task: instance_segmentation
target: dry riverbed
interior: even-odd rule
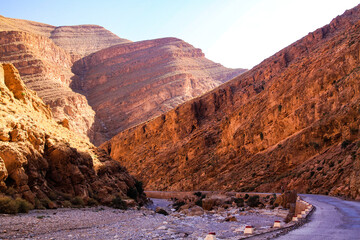
[[[121,210],[104,207],[97,207],[77,209],[33,210],[28,214],[6,215],[0,215],[0,239],[196,239],[204,239],[208,232],[215,232],[217,239],[238,239],[244,237],[243,231],[246,225],[251,225],[255,227],[257,233],[271,231],[274,221],[278,220],[282,221],[288,212],[279,208],[271,210],[269,209],[249,209],[242,211],[236,208],[231,208],[221,211],[206,211],[204,215],[198,216],[187,216],[171,210],[170,202],[166,200],[153,199],[155,205],[137,210]],[[171,214],[167,216],[161,214],[155,213],[153,209],[158,206],[167,210]],[[235,217],[237,221],[224,221],[229,216]]]

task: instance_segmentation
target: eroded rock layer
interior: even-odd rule
[[[86,99],[83,95],[76,93],[69,87],[72,75],[71,68],[73,61],[69,53],[56,45],[51,40],[46,37],[31,34],[26,32],[10,31],[0,31],[0,62],[5,62],[14,64],[18,69],[22,78],[27,86],[38,93],[45,103],[49,104],[56,120],[61,121],[65,119],[70,120],[70,129],[85,136],[90,135],[95,113],[88,104]]]
[[[282,188],[294,188],[301,192],[337,195],[360,199],[360,145],[359,138],[360,86],[360,8],[359,6],[336,18],[329,24],[317,30],[267,59],[249,71],[219,87],[211,92],[192,100],[153,120],[120,133],[102,146],[114,158],[127,167],[130,172],[145,181],[147,190],[225,190],[271,192],[278,191]]]
[[[77,75],[71,86],[86,96],[90,104],[96,113],[95,134],[93,142],[98,145],[123,130],[155,117],[171,109],[187,100],[191,99],[208,91],[242,73],[244,69],[228,69],[205,58],[201,50],[179,39],[173,38],[158,39],[117,45],[94,53],[76,62],[73,67],[73,72]]]
[[[80,196],[85,200],[91,197],[99,200],[103,203],[109,203],[117,193],[125,198],[129,189],[135,189],[136,180],[128,174],[126,170],[102,151],[97,149],[85,139],[57,123],[53,120],[50,108],[44,104],[34,91],[30,90],[24,85],[16,68],[10,64],[0,64],[0,192],[5,192],[13,195],[22,197],[33,203],[39,200],[53,200],[59,196]],[[137,194],[139,202],[144,197]],[[55,207],[54,204],[48,207]]]
[[[56,27],[50,25],[27,20],[8,18],[0,16],[0,31],[18,31],[25,32],[42,36],[52,39],[56,44],[69,52],[73,55],[85,56],[96,51],[121,43],[130,42],[129,40],[120,38],[104,28],[100,26],[94,25],[63,26]]]

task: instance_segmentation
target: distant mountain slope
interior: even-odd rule
[[[8,18],[0,16],[0,31],[20,31],[43,36],[49,38],[55,42],[55,44],[61,47],[69,52],[73,55],[85,56],[97,51],[117,44],[129,42],[129,40],[120,38],[104,28],[100,26],[94,25],[63,26],[56,27],[50,25],[27,20]]]
[[[245,71],[244,69],[228,69],[205,58],[201,50],[179,39],[173,38],[165,38],[117,45],[94,53],[76,62],[73,67],[73,72],[77,75],[72,83],[72,87],[87,97],[90,105],[96,111],[95,136],[94,143],[99,144],[109,139],[119,132],[168,111],[187,100],[191,99],[213,89],[221,84]]]
[[[336,18],[329,24],[317,30],[267,59],[251,70],[198,98],[189,101],[151,121],[124,131],[101,146],[114,158],[126,166],[129,171],[145,181],[148,190],[228,190],[269,192],[278,191],[282,188],[294,188],[301,192],[337,195],[360,199],[360,149],[359,133],[360,117],[360,5]]]

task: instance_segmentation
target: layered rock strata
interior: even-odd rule
[[[179,39],[173,38],[158,39],[117,45],[97,52],[77,61],[73,67],[73,71],[76,75],[72,83],[72,87],[85,95],[96,114],[95,130],[96,134],[93,142],[98,145],[123,130],[153,118],[171,109],[184,102],[211,90],[245,71],[244,69],[228,69],[205,58],[201,50]]]
[[[129,40],[120,38],[111,32],[100,26],[94,25],[61,26],[58,27],[42,23],[19,19],[7,18],[0,15],[0,31],[19,31],[39,35],[53,40],[55,44],[71,53],[73,55],[82,57],[111,46],[123,43],[130,42]]]
[[[360,89],[358,80],[360,76],[360,6],[357,7],[332,20],[330,24],[313,32],[267,59],[251,70],[200,97],[187,102],[172,110],[148,122],[124,131],[101,146],[115,159],[126,166],[130,172],[145,181],[147,190],[225,190],[271,192],[289,188],[305,193],[328,194],[360,199],[360,148],[359,135]]]
[[[94,119],[94,112],[87,102],[86,98],[80,94],[76,93],[69,87],[72,75],[71,68],[73,61],[69,53],[56,45],[49,39],[45,37],[24,32],[12,31],[0,31],[0,62],[12,63],[17,67],[22,78],[26,85],[31,89],[37,92],[39,96],[43,99],[45,103],[50,105],[51,109],[56,120],[61,121],[65,119],[69,120],[70,129],[85,136],[90,135]]]

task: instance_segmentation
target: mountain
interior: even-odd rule
[[[56,207],[56,203],[61,204],[77,195],[86,201],[92,197],[104,204],[109,204],[117,194],[126,199],[129,189],[135,190],[138,182],[122,167],[101,150],[95,148],[88,140],[69,130],[66,122],[59,124],[53,119],[50,108],[39,98],[35,92],[27,88],[22,81],[16,68],[11,64],[0,64],[0,188],[0,192],[18,197],[22,197],[34,204],[38,205],[38,201],[49,205],[44,207]],[[140,203],[144,200],[144,196],[138,194],[136,200]]]
[[[57,121],[69,120],[71,129],[85,136],[90,133],[94,120],[95,114],[93,110],[88,104],[85,96],[74,92],[69,86],[73,75],[71,68],[73,61],[71,55],[66,51],[59,47],[49,38],[24,32],[14,31],[0,31],[0,62],[11,63],[18,69],[25,84],[42,98],[46,104],[50,105],[54,116]]]
[[[65,26],[56,27],[38,22],[8,18],[0,16],[0,62],[14,64],[26,85],[38,93],[45,103],[50,105],[54,118],[59,122],[68,121],[71,130],[79,134],[86,136],[97,145],[101,144],[122,130],[148,120],[173,108],[183,102],[206,92],[245,71],[241,69],[228,69],[205,58],[203,53],[189,44],[179,39],[169,38],[137,42],[133,42],[119,37],[99,26],[93,25]]]
[[[244,69],[230,69],[206,59],[202,51],[179,39],[173,38],[164,38],[117,45],[99,51],[77,61],[73,66],[73,71],[76,75],[72,82],[72,88],[86,96],[90,105],[96,113],[93,143],[99,144],[109,139],[121,131],[153,118],[170,110],[180,104],[213,89],[223,83],[244,72]]]
[[[100,26],[94,25],[61,26],[56,27],[51,25],[26,20],[9,18],[4,17],[0,15],[0,31],[19,31],[42,36],[51,39],[55,44],[69,52],[73,55],[77,55],[83,57],[99,50],[118,44],[125,43],[130,41],[126,39],[120,38],[104,28]]]
[[[360,5],[331,20],[330,24],[311,33],[272,56],[250,70],[210,92],[191,100],[152,120],[122,132],[101,146],[133,174],[144,181],[148,190],[223,190],[273,192],[284,189],[295,189],[300,192],[307,193],[338,195],[360,200],[360,146],[359,135],[360,89],[359,85],[360,71]]]

